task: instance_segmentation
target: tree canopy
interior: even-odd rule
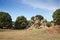
[[[41,15],[36,15],[34,16],[33,17],[32,15],[31,20],[34,20],[35,17],[38,17],[39,20],[43,20],[45,18]]]
[[[55,24],[60,25],[60,9],[57,9],[53,14],[53,20]]]
[[[12,21],[11,17],[8,13],[4,12],[0,12],[0,28],[11,28],[12,26]]]
[[[41,15],[38,15],[34,16],[39,18],[37,19],[43,20],[45,18]]]
[[[32,15],[31,20],[34,20],[34,16],[33,17]]]
[[[22,29],[26,28],[28,24],[27,20],[24,16],[21,16],[17,17],[15,24],[15,28],[18,29]]]

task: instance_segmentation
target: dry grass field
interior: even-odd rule
[[[43,31],[39,29],[35,29],[37,30],[10,30],[6,31],[8,30],[4,31],[1,31],[0,34],[0,40],[60,40],[60,34],[52,35],[45,32],[47,31]]]

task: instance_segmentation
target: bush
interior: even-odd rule
[[[51,26],[51,22],[47,22],[47,26],[50,27]]]

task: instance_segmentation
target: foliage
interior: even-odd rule
[[[40,15],[35,15],[37,16],[32,16],[31,19],[32,20],[34,21],[34,18],[37,17],[39,18],[37,19],[43,20],[44,18],[44,17]]]
[[[32,15],[31,20],[34,20],[34,16],[33,17]]]
[[[57,9],[53,14],[53,20],[55,24],[60,25],[60,9]]]
[[[49,28],[51,26],[51,22],[47,22],[46,26],[47,25]]]
[[[12,26],[12,21],[11,17],[8,13],[4,12],[0,12],[0,28],[4,28],[2,27],[7,28],[11,28]]]
[[[28,23],[28,28],[32,26],[34,23],[34,21],[33,20],[29,20]]]
[[[34,20],[35,16],[32,16],[30,21],[29,22],[29,26],[32,26],[34,24]]]
[[[44,17],[40,15],[39,15],[34,16],[39,18],[37,19],[43,20],[44,18]]]
[[[15,21],[12,21],[12,29],[16,28],[15,27]]]
[[[18,29],[22,29],[26,28],[28,24],[27,20],[24,16],[21,16],[17,17],[15,24],[15,28]]]

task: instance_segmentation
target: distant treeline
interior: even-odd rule
[[[40,20],[40,21],[44,19],[45,19],[42,15],[36,15],[31,17],[31,20],[27,20],[25,16],[18,16],[16,19],[16,21],[12,21],[12,19],[10,15],[8,14],[10,13],[4,12],[0,12],[0,28],[3,29],[24,29],[31,26],[33,23],[34,25],[34,17],[38,17]],[[52,14],[53,20],[50,22],[52,22],[56,25],[60,25],[60,9],[57,9],[54,13],[53,11],[53,16]],[[47,24],[48,26],[52,26],[51,25],[48,21]],[[47,21],[48,20],[46,20],[46,21]]]

